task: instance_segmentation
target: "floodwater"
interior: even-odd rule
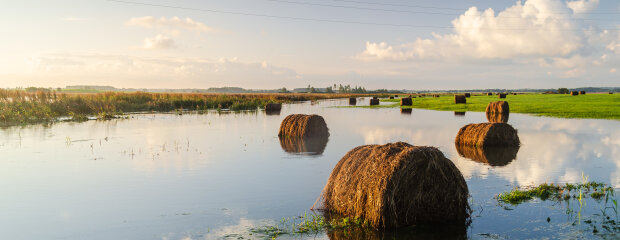
[[[473,112],[462,113],[422,110],[402,111],[397,108],[335,108],[348,105],[348,99],[284,105],[279,115],[261,112],[186,114],[136,114],[130,119],[76,123],[59,123],[48,126],[38,125],[0,129],[0,190],[0,239],[213,239],[262,238],[249,229],[276,223],[284,217],[300,216],[307,212],[317,199],[333,167],[346,152],[359,145],[405,141],[412,144],[438,147],[462,171],[470,190],[473,213],[472,223],[461,237],[476,238],[575,238],[610,237],[609,233],[599,225],[597,231],[592,231],[601,216],[601,203],[589,198],[581,207],[573,201],[563,202],[534,200],[517,206],[498,203],[494,196],[515,187],[544,183],[581,183],[584,177],[620,188],[620,121],[562,119],[511,113],[509,123],[518,130],[522,144],[521,148],[478,153],[456,148],[453,143],[459,128],[469,123],[487,122],[485,114]],[[324,116],[330,130],[329,138],[310,143],[281,142],[277,136],[279,125],[285,116],[293,113],[314,113]],[[282,236],[282,238],[335,239],[334,234],[319,233],[308,235]],[[391,237],[407,239],[426,236],[413,233],[396,234]],[[357,101],[361,105],[367,103],[367,99]]]

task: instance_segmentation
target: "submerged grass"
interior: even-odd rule
[[[592,198],[596,199],[600,199],[609,194],[613,195],[614,189],[606,184],[598,182],[585,182],[587,183],[573,184],[568,183],[563,185],[559,184],[549,184],[545,183],[535,187],[521,188],[516,188],[508,192],[502,193],[497,196],[498,201],[516,205],[532,199],[537,198],[544,200],[550,199],[562,201],[563,200],[570,200],[571,198],[580,200],[588,195]]]
[[[504,100],[510,103],[510,113],[525,113],[543,116],[570,118],[616,119],[620,121],[620,95],[616,94],[592,94],[573,96],[566,94],[520,94],[518,95],[510,95]],[[403,108],[418,108],[425,109],[462,112],[467,111],[484,112],[488,103],[497,101],[497,96],[487,96],[473,95],[467,99],[467,104],[454,104],[454,100],[452,95],[443,95],[440,97],[429,98],[431,97],[417,98],[413,99],[413,106],[403,106]],[[381,99],[385,102],[394,102],[395,104],[385,106],[394,107],[399,107],[397,103],[399,99]]]
[[[327,217],[313,212],[312,214],[304,213],[304,215],[290,218],[282,218],[277,224],[251,228],[250,231],[252,234],[261,235],[270,239],[274,239],[284,235],[298,235],[300,236],[319,233],[328,231],[348,229],[352,229],[368,231],[372,230],[369,223],[359,218],[352,219],[347,217]]]
[[[55,121],[60,117],[71,117],[75,120],[85,120],[89,116],[112,116],[130,112],[167,112],[177,110],[194,110],[227,109],[235,111],[242,110],[253,110],[264,107],[268,103],[278,103],[358,96],[351,94],[216,94],[148,93],[141,92],[129,93],[114,92],[82,94],[47,92],[36,92],[32,93],[18,90],[12,90],[0,89],[0,125],[4,126],[13,125],[51,122]]]

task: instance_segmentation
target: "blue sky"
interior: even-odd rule
[[[59,87],[79,84],[158,88],[201,88],[231,86],[250,88],[291,88],[311,85],[319,87],[342,83],[373,88],[407,89],[514,88],[545,88],[595,86],[619,86],[620,50],[620,1],[578,0],[466,1],[288,0],[243,0],[209,1],[131,0],[127,2],[172,6],[180,8],[151,6],[102,0],[76,1],[15,1],[4,3],[0,13],[0,30],[4,42],[0,46],[0,87],[24,87],[28,86]],[[248,14],[288,17],[280,18],[252,16]],[[329,21],[306,21],[293,18],[316,19]],[[246,13],[242,14],[228,14],[220,12]]]

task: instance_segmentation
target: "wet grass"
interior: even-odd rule
[[[511,113],[525,113],[535,115],[568,118],[616,119],[614,120],[620,120],[620,94],[589,94],[576,96],[572,96],[567,94],[521,94],[517,95],[509,95],[504,99],[500,99],[496,96],[489,96],[473,95],[468,99],[466,104],[454,104],[454,95],[443,95],[437,98],[429,97],[420,97],[413,99],[413,106],[405,106],[402,108],[415,108],[435,110],[463,112],[467,111],[484,112],[488,103],[495,101],[508,101]],[[400,99],[382,99],[383,102],[392,102],[397,103]],[[387,105],[393,107],[399,107],[399,104]]]
[[[282,218],[277,224],[251,228],[249,233],[267,238],[274,239],[284,235],[301,236],[321,233],[327,231],[351,229],[366,231],[371,231],[372,229],[368,223],[368,222],[358,218],[352,219],[348,217],[326,217],[323,215],[315,213],[309,214],[305,212],[302,216],[287,218]]]
[[[520,188],[516,188],[508,192],[502,193],[497,196],[498,201],[515,205],[537,198],[544,200],[552,199],[561,201],[564,200],[576,199],[580,200],[588,196],[595,199],[600,199],[609,195],[614,196],[614,189],[606,184],[598,182],[585,182],[587,183],[573,184],[568,183],[563,185],[549,184],[545,183],[534,187]]]
[[[268,103],[282,103],[333,98],[342,98],[362,95],[342,94],[184,94],[162,93],[145,93],[141,92],[131,93],[114,92],[75,94],[70,93],[42,92],[29,93],[24,91],[0,89],[0,126],[5,126],[38,123],[55,122],[61,117],[70,117],[74,120],[79,121],[87,120],[89,116],[97,116],[105,119],[131,112],[168,112],[177,110],[195,110],[226,109],[234,111],[247,110],[255,110],[263,107]]]

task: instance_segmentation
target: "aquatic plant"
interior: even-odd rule
[[[611,193],[613,197],[614,188],[599,182],[585,182],[578,184],[572,184],[568,183],[563,185],[559,184],[546,184],[548,183],[541,184],[535,187],[517,188],[505,193],[501,193],[496,197],[498,201],[516,205],[534,198],[538,198],[542,200],[551,199],[561,201],[563,200],[576,199],[581,203],[588,193],[593,199],[599,199]]]

